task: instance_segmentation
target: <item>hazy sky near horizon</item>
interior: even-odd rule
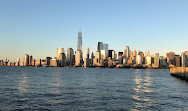
[[[150,50],[152,54],[159,52],[161,56],[166,56],[166,52],[173,51],[178,54],[188,49],[188,0],[156,0],[158,1],[150,0],[1,0],[0,3],[0,59],[5,59],[6,57],[13,61],[18,57],[20,57],[22,61],[24,54],[33,55],[34,58],[44,58],[47,56],[55,57],[58,46],[64,48],[66,52],[68,47],[72,47],[75,51],[77,47],[77,35],[81,25],[84,55],[86,55],[86,48],[89,47],[91,51],[95,52],[97,48],[97,42],[100,41],[109,44],[109,49],[113,49],[116,51],[123,51],[127,45],[132,50],[139,50],[144,52]]]

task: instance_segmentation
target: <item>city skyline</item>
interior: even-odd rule
[[[65,1],[59,1],[55,2],[47,1],[31,1],[25,2],[21,0],[16,1],[2,1],[0,5],[2,9],[0,12],[1,16],[0,37],[3,41],[0,46],[0,58],[5,60],[7,58],[12,61],[16,61],[16,57],[23,58],[23,54],[31,54],[36,58],[45,58],[46,56],[55,57],[56,55],[56,48],[64,48],[66,53],[68,48],[77,49],[77,33],[81,25],[82,27],[82,43],[83,55],[85,58],[87,48],[90,47],[90,55],[97,50],[96,44],[100,41],[109,44],[109,49],[113,49],[117,52],[122,51],[129,45],[131,50],[136,49],[145,52],[149,50],[154,54],[158,53],[163,56],[166,56],[166,52],[172,51],[179,55],[183,52],[187,50],[188,32],[187,33],[188,23],[188,16],[186,13],[188,9],[186,4],[188,3],[187,1],[183,1],[179,2],[174,0],[157,2],[151,1],[139,1],[135,2],[129,1],[121,1],[117,2],[113,1]]]

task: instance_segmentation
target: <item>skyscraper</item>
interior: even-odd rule
[[[160,61],[159,53],[156,53],[154,57],[154,67],[159,67],[159,59]]]
[[[73,58],[74,52],[72,48],[68,48],[67,51],[67,61],[69,64],[72,58]]]
[[[142,59],[141,55],[137,55],[136,62],[137,65],[142,65]]]
[[[130,55],[130,53],[129,46],[126,46],[126,50],[125,55],[128,59]]]
[[[174,61],[175,53],[173,52],[167,52],[166,56],[167,58],[167,62],[169,65],[172,64],[174,65],[175,64]]]
[[[103,44],[103,50],[105,50],[105,54],[107,57],[108,53],[108,44]]]
[[[78,32],[78,37],[77,50],[83,51],[82,50],[82,32]]]
[[[29,56],[29,66],[31,66],[32,62],[32,56]]]
[[[101,58],[102,60],[106,59],[106,55],[105,50],[101,50]]]
[[[174,58],[174,63],[176,64],[173,64],[177,67],[180,67],[181,65],[181,59],[180,55],[175,55]]]
[[[137,57],[135,56],[137,56],[137,51],[135,49],[134,52],[133,56]]]
[[[92,51],[91,58],[91,65],[93,65],[93,60],[95,57],[93,52]]]
[[[97,51],[99,51],[100,52],[103,48],[103,42],[98,42]]]
[[[75,53],[75,66],[81,66],[82,65],[81,62],[82,62],[81,57],[82,59],[81,54],[82,54],[81,50],[77,50]]]
[[[59,64],[60,62],[59,66],[64,67],[66,62],[66,55],[63,53],[62,52],[59,56]]]
[[[112,54],[113,50],[108,50],[108,58],[109,56],[112,60]]]
[[[89,58],[89,48],[87,48],[87,58]]]
[[[187,57],[184,51],[181,55],[181,59],[182,67],[186,67],[187,65]]]
[[[24,56],[23,64],[24,66],[28,66],[29,64],[29,56],[30,55],[26,54]]]
[[[20,58],[17,58],[17,66],[20,66]]]
[[[57,48],[57,59],[59,59],[61,53],[64,53],[64,48]]]

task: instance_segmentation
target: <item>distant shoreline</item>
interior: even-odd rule
[[[170,68],[163,68],[165,67],[159,68],[145,67],[103,67],[97,66],[94,66],[90,67],[53,67],[56,68],[105,68],[109,69],[107,68],[112,69],[169,69],[170,71]],[[27,68],[32,67],[41,67],[39,66],[0,66],[1,67],[29,67]],[[50,67],[51,67],[51,66],[50,65]]]

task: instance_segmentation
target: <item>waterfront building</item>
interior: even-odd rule
[[[0,66],[3,66],[4,65],[3,60],[4,59],[0,60]]]
[[[17,58],[16,66],[20,66],[20,58]]]
[[[57,58],[58,60],[61,53],[65,53],[64,50],[64,48],[57,48]]]
[[[112,57],[113,53],[112,55],[113,50],[108,50],[108,58],[109,56],[112,60]]]
[[[130,57],[127,61],[127,65],[131,65],[129,66],[133,65],[133,59]]]
[[[58,60],[56,59],[50,59],[50,66],[53,67],[57,67],[58,65]]]
[[[113,62],[111,58],[109,56],[108,58],[108,67],[113,67]]]
[[[167,67],[167,59],[165,57],[161,56],[159,62],[159,66],[162,67]]]
[[[137,55],[137,51],[135,49],[133,55],[135,58]]]
[[[166,56],[167,58],[167,63],[170,65],[175,65],[174,61],[175,53],[173,52],[167,52]]]
[[[182,52],[181,57],[182,68],[183,67],[187,67],[187,63],[188,59],[187,61],[187,56],[185,52]]]
[[[122,53],[120,51],[119,53],[118,60],[118,64],[123,64],[123,53],[122,55],[123,51]]]
[[[123,56],[123,65],[126,65],[127,63],[127,58],[124,58]]]
[[[81,59],[82,61],[82,54],[81,50],[77,50],[75,53],[75,66],[81,66],[82,64],[80,63],[82,63]]]
[[[141,55],[137,55],[136,62],[137,65],[142,65],[142,59]]]
[[[61,67],[64,67],[66,64],[66,55],[63,53],[62,52],[59,56],[59,60],[58,58],[59,62],[59,66]]]
[[[105,59],[107,57],[108,53],[108,44],[103,44],[103,50],[105,50],[105,56],[106,54]]]
[[[42,64],[41,63],[41,59],[37,59],[35,63],[35,67],[36,66],[40,67]]]
[[[100,58],[101,58],[99,50],[98,52],[97,50],[95,54],[96,62],[100,62]]]
[[[99,51],[100,52],[103,48],[103,42],[98,42],[97,51]]]
[[[28,66],[29,64],[29,55],[27,54],[24,55],[23,66]]]
[[[32,62],[32,56],[29,56],[29,66],[31,66]]]
[[[89,48],[87,48],[87,58],[89,58]]]
[[[118,52],[118,57],[121,56],[123,56],[123,52]]]
[[[11,62],[9,62],[8,61],[7,66],[11,66]]]
[[[112,61],[115,61],[117,57],[116,58],[117,54],[114,52],[116,51],[112,51]]]
[[[77,50],[80,50],[82,53],[82,32],[78,32],[78,39],[77,46]]]
[[[126,48],[125,57],[128,58],[130,57],[130,51],[129,46],[126,46]]]
[[[88,58],[84,58],[84,67],[90,67],[90,59]]]
[[[45,67],[48,66],[47,63],[47,61],[42,59],[41,60],[41,66]]]
[[[71,66],[75,65],[75,55],[74,54],[71,60],[70,63]]]
[[[134,57],[133,56],[133,51],[130,51],[130,58]]]
[[[101,58],[102,60],[106,59],[106,51],[105,50],[101,50]]]
[[[67,51],[67,59],[66,60],[68,65],[70,65],[70,62],[73,57],[74,53],[73,49],[72,48],[68,48]]]
[[[159,61],[160,57],[159,59],[159,53],[156,53],[154,57],[154,63],[153,67],[157,67],[158,69],[159,65]]]
[[[92,51],[91,58],[91,65],[93,65],[93,60],[95,57],[93,52]]]
[[[45,62],[46,60],[47,65],[50,66],[50,60],[53,58],[49,57],[46,57]]]
[[[145,63],[147,66],[151,66],[152,64],[152,57],[151,56],[147,56],[146,59]]]
[[[181,59],[180,55],[175,55],[174,58],[174,63],[176,64],[173,64],[177,67],[180,67],[181,65]]]
[[[37,60],[33,59],[32,60],[31,66],[35,66],[35,63],[36,61]]]

